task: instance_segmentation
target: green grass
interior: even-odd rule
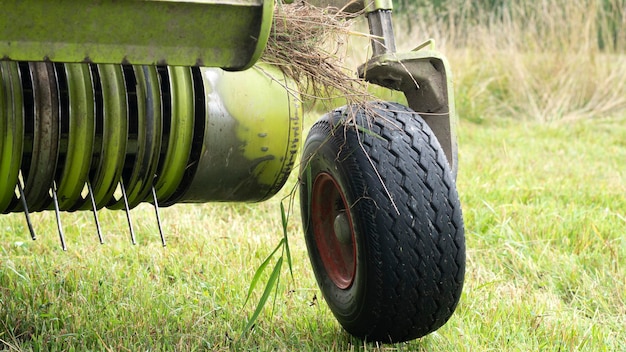
[[[626,119],[618,119],[558,125],[508,123],[503,126],[479,127],[466,125],[462,136],[461,172],[458,183],[464,205],[469,253],[465,304],[461,305],[457,318],[461,320],[459,331],[479,340],[474,346],[478,350],[503,346],[513,349],[523,346],[520,350],[621,350],[626,334],[626,169],[620,161],[626,154]]]
[[[626,0],[590,1],[551,0],[539,3],[530,1],[480,1],[455,0],[440,1],[439,10],[424,8],[404,22],[399,19],[397,29],[404,36],[398,41],[400,50],[409,50],[417,45],[416,38],[434,38],[450,61],[454,72],[457,109],[463,118],[478,122],[488,119],[498,120],[503,117],[544,122],[585,119],[619,115],[626,110],[626,31],[625,22]],[[616,20],[619,24],[614,38],[603,37],[601,33],[607,34],[607,28],[615,28]],[[493,8],[487,5],[501,4]]]
[[[626,201],[626,117],[561,124],[507,121],[480,125],[464,121],[460,126],[460,167],[458,185],[464,209],[468,254],[466,284],[460,305],[449,323],[433,334],[407,344],[377,346],[360,342],[343,332],[322,300],[310,270],[297,213],[290,219],[288,227],[294,267],[294,282],[284,269],[273,311],[270,303],[250,334],[239,337],[255,305],[242,306],[255,270],[282,237],[279,197],[261,204],[232,204],[184,205],[162,210],[168,246],[163,249],[160,244],[152,209],[146,205],[132,211],[139,245],[131,246],[123,212],[102,212],[106,244],[99,246],[90,213],[62,214],[69,248],[67,254],[60,250],[53,213],[33,214],[39,239],[31,243],[21,214],[0,217],[0,339],[5,348],[21,350],[229,350],[429,350],[620,350],[626,337]],[[260,296],[262,289],[257,289],[251,303]]]
[[[161,211],[168,246],[162,249],[152,208],[145,205],[131,211],[139,244],[132,247],[124,212],[100,212],[106,244],[99,245],[91,213],[62,214],[69,251],[61,252],[53,213],[32,214],[39,239],[32,243],[22,214],[0,215],[0,350],[179,350],[430,351],[545,350],[622,351],[626,335],[626,78],[622,40],[613,52],[598,49],[595,24],[587,13],[594,10],[593,3],[558,0],[536,12],[534,2],[511,8],[512,17],[498,20],[485,13],[484,21],[461,19],[456,23],[446,23],[433,17],[422,17],[411,26],[412,33],[397,40],[403,50],[412,48],[423,38],[434,37],[448,57],[454,70],[457,110],[460,116],[458,188],[464,211],[467,245],[467,271],[465,288],[458,309],[449,322],[432,335],[404,344],[378,346],[357,340],[341,330],[319,293],[308,261],[297,210],[292,215],[287,226],[293,263],[293,282],[284,264],[278,290],[249,334],[241,335],[262,293],[262,286],[275,262],[270,263],[249,303],[243,306],[256,270],[284,236],[279,203],[296,182],[296,172],[280,195],[262,204],[179,205]],[[364,55],[365,48],[357,43],[353,50]]]

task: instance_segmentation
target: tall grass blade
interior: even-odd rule
[[[279,243],[275,248],[266,258],[263,262],[257,269],[250,284],[245,302],[244,303],[244,307],[245,307],[249,299],[257,284],[265,269],[275,254],[283,245],[285,240],[281,239]]]
[[[283,262],[283,258],[279,257],[269,278],[267,282],[263,293],[260,299],[254,312],[243,331],[242,336],[254,325],[260,313],[266,304],[270,294],[272,290],[275,286],[278,280]]]
[[[383,141],[386,141],[383,137],[367,128],[363,127],[365,126],[357,125],[356,127],[358,131],[359,131],[365,134]]]
[[[282,223],[284,250],[285,255],[286,253],[290,274],[293,281],[294,279],[292,264],[292,259],[289,245],[288,236],[288,232],[287,228],[288,224],[288,220],[290,212],[286,213],[283,203],[281,201],[280,206]],[[291,200],[293,196],[289,196],[290,204],[289,208],[291,211]],[[293,195],[293,191],[292,194]]]

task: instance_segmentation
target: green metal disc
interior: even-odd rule
[[[0,181],[0,213],[5,212],[15,197],[15,189],[18,178],[22,155],[23,143],[23,129],[24,121],[22,106],[23,102],[22,97],[22,90],[17,63],[13,62],[3,61],[0,64]]]
[[[162,107],[161,92],[157,70],[155,66],[136,66],[135,73],[142,72],[138,76],[138,86],[142,86],[143,97],[138,93],[138,101],[143,99],[144,109],[144,114],[139,114],[139,137],[138,150],[135,167],[133,171],[133,177],[129,183],[127,190],[129,206],[133,208],[148,198],[152,188],[157,167],[161,144],[162,128]]]
[[[131,139],[135,136],[129,136],[129,143],[134,144],[135,148],[127,150],[127,155],[134,152],[134,160],[131,171],[126,170],[124,174],[124,182],[130,209],[136,207],[140,202],[147,200],[152,188],[155,174],[157,168],[161,144],[162,128],[162,110],[161,93],[158,74],[155,66],[133,66],[136,81],[137,113],[137,130],[136,143]],[[123,209],[124,205],[123,199],[119,199],[106,207],[113,209]]]
[[[28,65],[30,77],[32,83],[33,103],[33,114],[34,124],[32,152],[29,165],[27,170],[22,166],[23,176],[25,180],[24,194],[30,211],[39,211],[46,210],[52,201],[49,191],[52,186],[57,164],[60,138],[59,94],[56,75],[53,64],[49,62],[30,62]],[[20,203],[17,208],[22,208]]]
[[[95,107],[91,73],[88,64],[64,64],[67,77],[70,109],[69,122],[69,136],[67,144],[67,152],[63,169],[59,182],[57,193],[61,210],[68,210],[73,208],[81,194],[87,180],[92,156],[95,128]]]
[[[103,160],[102,179],[99,187],[94,190],[96,202],[98,208],[105,206],[108,201],[112,198],[122,173],[126,154],[128,135],[128,111],[126,90],[121,66],[117,65],[98,65],[102,84],[104,107],[104,118],[105,124],[103,140]]]
[[[183,67],[179,66],[175,67],[169,66],[168,71],[170,80],[171,102],[171,126],[167,151],[165,159],[159,172],[155,187],[157,194],[157,198],[161,200],[167,200],[177,189],[184,175],[191,150],[193,139],[194,117],[194,94],[191,70],[189,67]]]
[[[11,136],[8,129],[8,114],[9,106],[12,102],[8,103],[10,98],[7,93],[7,89],[10,93],[11,88],[9,83],[5,89],[4,68],[4,62],[1,62],[2,66],[0,68],[0,179],[5,179],[6,174],[10,173],[11,168],[10,157],[6,157],[5,155],[10,153],[9,145],[11,141]],[[11,185],[8,183],[0,182],[0,212],[6,209],[12,198]]]
[[[101,64],[97,66],[101,86],[103,103],[102,112],[103,124],[101,154],[97,165],[93,166],[92,175],[90,176],[94,198],[98,209],[102,208],[112,199],[123,170],[127,145],[128,131],[128,112],[126,91],[123,73],[121,65]],[[84,200],[80,208],[84,210],[91,209],[91,203]]]

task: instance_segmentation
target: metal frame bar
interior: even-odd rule
[[[0,1],[4,21],[0,21],[0,59],[19,61],[79,62],[187,66],[208,66],[235,69],[243,69],[251,66],[259,57],[267,43],[273,17],[274,0],[219,0],[185,1],[161,0],[157,1],[115,0],[90,1],[78,0],[32,0],[10,1]]]

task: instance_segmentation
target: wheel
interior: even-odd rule
[[[312,128],[305,143],[301,168],[301,207],[306,243],[315,276],[325,300],[341,325],[352,335],[371,341],[399,342],[421,337],[439,328],[450,318],[458,303],[463,286],[465,266],[465,246],[462,214],[454,180],[444,154],[434,134],[418,114],[401,105],[392,103],[370,103],[364,107],[350,106],[339,109],[322,117]]]

